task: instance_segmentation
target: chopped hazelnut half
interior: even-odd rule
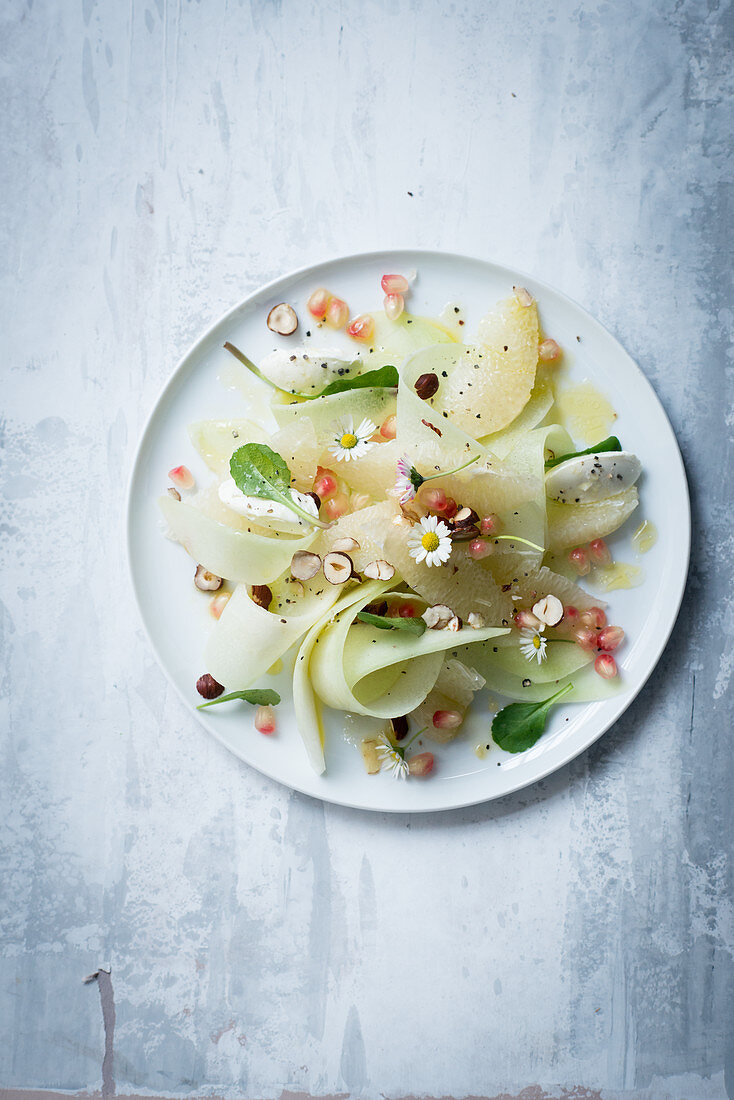
[[[323,569],[325,577],[329,583],[336,585],[341,585],[350,579],[354,572],[352,559],[346,553],[340,552],[330,552],[323,558]]]
[[[444,629],[455,616],[453,610],[446,605],[440,604],[427,608],[422,617],[429,629]]]
[[[174,487],[168,487],[167,492],[169,496],[178,501],[181,501],[181,495],[179,491]]]
[[[348,536],[337,539],[332,545],[330,549],[334,552],[344,552],[349,553],[360,548],[359,542],[353,538]]]
[[[394,577],[395,573],[395,567],[384,559],[379,559],[368,564],[363,571],[365,576],[375,580],[388,581]]]
[[[215,591],[219,589],[223,582],[222,578],[207,570],[200,564],[197,567],[194,578],[195,587],[201,591]]]
[[[525,287],[513,287],[516,297],[520,305],[527,308],[531,306],[534,300],[533,297]]]
[[[208,700],[217,698],[225,691],[224,687],[215,680],[210,674],[206,673],[199,678],[196,684],[196,690],[202,697]]]
[[[319,555],[308,551],[297,551],[293,556],[291,563],[291,576],[297,580],[302,581],[308,581],[317,575],[322,566],[322,562]]]
[[[461,630],[463,626],[462,620],[459,616],[455,615],[449,620],[447,625],[447,629],[453,632],[457,632]]]
[[[267,611],[273,598],[271,589],[266,585],[253,585],[250,594],[253,602]]]
[[[480,613],[474,612],[470,612],[468,616],[468,625],[474,629],[482,629],[485,625],[485,619]]]
[[[269,313],[267,319],[267,325],[270,330],[285,336],[290,335],[295,332],[298,326],[298,319],[296,314],[292,307],[285,303],[280,303],[272,308]]]
[[[532,612],[541,623],[550,626],[555,626],[560,622],[564,614],[564,610],[563,605],[557,597],[551,594],[538,601],[533,607]]]

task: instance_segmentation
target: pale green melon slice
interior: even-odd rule
[[[354,460],[338,462],[331,458],[330,466],[353,491],[366,493],[376,501],[384,499],[388,490],[392,488],[396,480],[397,462],[401,453],[397,439],[385,442],[375,443],[364,455]]]
[[[398,511],[395,501],[389,500],[368,507],[342,517],[328,530],[320,532],[311,549],[323,557],[340,538],[352,537],[360,546],[356,549],[350,550],[349,554],[357,571],[361,571],[371,562],[386,558],[385,543],[387,534]],[[395,577],[394,583],[398,583],[399,577]]]
[[[245,419],[233,419],[231,420],[213,420],[201,421],[190,424],[188,429],[191,442],[208,466],[223,479],[229,476],[229,462],[232,452],[246,442],[268,443],[270,436],[265,428],[253,421]]]
[[[622,493],[599,502],[586,504],[561,504],[548,500],[547,509],[549,528],[549,548],[554,551],[585,544],[596,538],[604,538],[619,528],[638,506],[638,491],[634,486]]]
[[[395,321],[388,319],[383,311],[377,311],[371,314],[375,324],[374,336],[369,349],[359,356],[364,364],[361,374],[388,364],[399,368],[403,360],[418,349],[438,344],[457,344],[456,338],[446,329],[435,321],[422,317],[404,313]]]

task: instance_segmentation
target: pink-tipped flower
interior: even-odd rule
[[[230,598],[231,593],[224,593],[212,598],[209,605],[209,612],[212,617],[218,620]]]
[[[492,554],[494,547],[493,543],[486,539],[476,538],[469,543],[468,554],[474,560],[480,560]]]
[[[594,663],[595,670],[602,678],[611,679],[618,675],[618,668],[615,659],[607,652],[599,654]]]
[[[457,729],[463,722],[463,715],[458,710],[437,710],[432,717],[432,723],[435,728],[445,730],[450,730]]]
[[[185,490],[190,490],[194,488],[195,484],[195,480],[190,470],[185,465],[179,465],[168,471],[168,476],[171,481],[177,488]]]
[[[580,621],[581,625],[592,629],[599,630],[605,627],[607,623],[605,612],[599,607],[592,607],[582,612],[580,616]]]
[[[608,566],[612,562],[611,554],[604,539],[599,538],[593,540],[589,545],[589,555],[594,563],[604,566]]]
[[[356,340],[367,344],[373,338],[374,332],[374,319],[368,314],[362,314],[353,319],[346,327],[346,331],[349,336]]]
[[[325,288],[319,288],[312,293],[307,302],[307,308],[314,318],[320,321],[325,319],[332,296]]]
[[[570,552],[568,556],[571,564],[579,575],[583,576],[588,574],[590,570],[590,564],[588,555],[586,551],[583,547],[577,547]]]
[[[625,633],[623,629],[616,625],[609,625],[600,631],[598,638],[598,646],[600,650],[611,652],[615,650],[620,646],[624,639]]]
[[[255,714],[254,723],[256,729],[261,733],[267,735],[271,735],[275,733],[276,725],[275,713],[273,707],[269,705],[262,705],[257,707]]]
[[[435,760],[434,754],[430,752],[423,752],[425,753],[416,754],[410,757],[407,762],[410,776],[415,777],[424,777],[430,774],[434,768]]]
[[[385,274],[381,280],[381,286],[383,291],[386,295],[397,294],[404,295],[408,293],[410,288],[410,284],[404,276],[397,274]]]
[[[385,314],[389,320],[396,320],[400,317],[404,310],[405,304],[403,295],[399,293],[386,295],[383,302]]]
[[[397,475],[395,484],[390,493],[398,499],[401,504],[405,504],[414,499],[418,490],[425,480],[411,464],[409,458],[404,455],[397,462],[396,471]]]
[[[490,514],[481,518],[480,524],[480,528],[483,535],[493,535],[499,533],[500,525],[499,517],[495,514]]]
[[[328,304],[324,318],[328,327],[335,329],[343,328],[347,323],[349,315],[349,310],[346,302],[336,297],[332,297]]]
[[[552,339],[545,339],[539,346],[538,351],[539,359],[546,362],[556,360],[560,358],[562,354],[562,350],[556,341]]]
[[[388,440],[395,439],[397,434],[397,418],[395,414],[390,414],[383,422],[380,427],[379,432],[383,439]]]

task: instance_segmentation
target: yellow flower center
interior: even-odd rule
[[[537,651],[541,648],[541,640],[539,636],[535,635],[532,640],[532,644]]]
[[[355,447],[358,441],[356,435],[349,433],[345,433],[340,440],[340,445],[345,449],[351,449]]]
[[[429,553],[438,549],[440,544],[440,540],[438,536],[435,532],[429,531],[424,534],[421,540],[422,547]]]

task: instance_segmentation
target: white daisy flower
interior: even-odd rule
[[[377,425],[365,417],[355,430],[352,416],[345,419],[334,424],[334,439],[330,451],[338,461],[342,460],[347,461],[361,457],[374,445],[370,439],[377,429]]]
[[[409,554],[419,563],[425,561],[428,566],[440,565],[447,561],[452,551],[452,543],[447,525],[437,517],[429,515],[422,518],[418,526],[420,533],[410,537],[408,541]]]
[[[404,757],[404,751],[395,747],[384,732],[379,736],[379,746],[376,751],[382,763],[388,771],[392,772],[395,779],[405,779],[409,774],[409,767],[407,762]]]
[[[397,462],[397,478],[393,489],[389,491],[390,495],[397,497],[401,504],[405,504],[415,498],[417,490],[425,480],[411,464],[407,456],[402,456]]]
[[[538,630],[525,628],[521,630],[520,635],[521,636],[520,647],[521,652],[526,659],[530,661],[536,659],[539,665],[547,656],[546,650],[547,644],[546,640]]]

